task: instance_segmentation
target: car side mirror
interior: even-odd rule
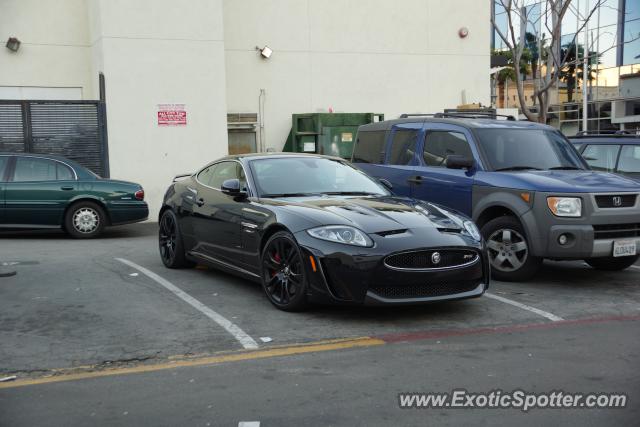
[[[389,190],[392,190],[393,188],[393,184],[392,186],[391,182],[386,179],[382,178],[380,178],[379,181],[381,184]]]
[[[239,179],[228,179],[223,182],[221,189],[222,193],[232,196],[246,196],[246,192],[241,189],[241,184]]]
[[[449,155],[446,159],[446,167],[452,169],[471,169],[475,164],[475,160],[461,155]]]

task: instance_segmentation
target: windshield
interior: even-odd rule
[[[316,157],[288,157],[284,158],[271,158],[255,160],[251,162],[254,179],[260,197],[271,197],[300,196],[318,194],[331,194],[360,195],[364,194],[383,195],[389,194],[383,186],[356,168],[339,161]]]
[[[539,129],[480,129],[476,130],[480,144],[491,166],[494,171],[521,170],[531,169],[536,170],[563,169],[587,169],[581,159],[570,143],[557,133],[552,131]]]

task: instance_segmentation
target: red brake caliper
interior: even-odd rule
[[[275,253],[273,257],[274,260],[278,263],[282,262],[281,261],[281,259],[278,253]],[[277,271],[274,270],[271,274],[272,278],[273,277],[277,274]]]

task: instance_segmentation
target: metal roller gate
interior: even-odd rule
[[[0,100],[0,152],[19,152],[61,155],[77,162],[103,177],[109,177],[105,111],[104,101],[22,101]]]

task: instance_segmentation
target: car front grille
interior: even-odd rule
[[[595,196],[596,203],[599,208],[614,208],[631,207],[635,206],[637,195],[635,194],[623,194],[619,195],[599,195]]]
[[[626,237],[636,237],[640,236],[640,223],[634,223],[630,224],[622,224],[600,225],[593,225],[594,231],[594,238],[597,239],[625,238]]]
[[[433,249],[431,250],[424,250],[405,252],[391,255],[385,258],[384,264],[388,267],[392,269],[420,270],[427,269],[452,268],[464,266],[471,264],[477,261],[479,256],[475,251],[463,249]]]
[[[454,282],[410,285],[384,286],[381,285],[371,286],[370,291],[381,297],[391,299],[433,297],[457,294],[474,290],[480,283],[477,279],[474,281]]]

